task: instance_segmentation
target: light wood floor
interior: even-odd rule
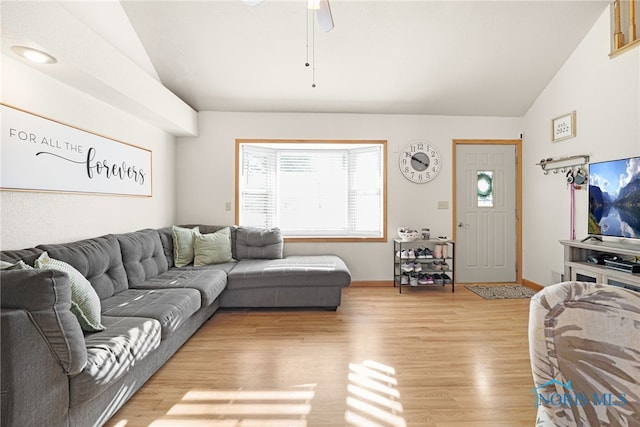
[[[279,426],[284,427],[311,426],[362,426],[513,427],[534,425],[535,415],[528,351],[527,331],[529,299],[485,300],[459,285],[452,294],[450,286],[418,289],[405,288],[400,296],[395,288],[348,288],[343,291],[343,304],[337,311],[263,310],[218,311],[174,356],[106,425],[119,427],[158,426]]]

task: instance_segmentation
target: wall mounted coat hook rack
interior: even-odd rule
[[[539,165],[546,176],[551,170],[554,174],[563,173],[576,168],[584,168],[589,162],[589,155],[575,155],[571,156],[556,158],[549,158],[543,159],[535,165]]]

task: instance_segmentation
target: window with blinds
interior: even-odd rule
[[[335,239],[375,239],[380,240],[385,238],[385,163],[386,141],[330,141],[326,142],[310,141],[257,141],[238,140],[238,148],[238,190],[237,223],[241,225],[270,228],[279,227],[285,237]]]

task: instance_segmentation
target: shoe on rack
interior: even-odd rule
[[[442,258],[445,259],[448,257],[448,246],[447,244],[443,244],[441,245],[442,249]]]
[[[409,277],[407,275],[403,274],[402,276],[401,274],[400,284],[403,285],[408,285],[409,283]]]
[[[403,263],[401,266],[401,270],[404,272],[413,272],[414,270],[414,264],[410,262],[406,262],[408,263]]]
[[[427,259],[429,258],[433,258],[433,254],[431,250],[428,248],[424,247],[420,249],[420,253],[418,257],[419,258]]]
[[[440,267],[441,270],[444,271],[448,271],[450,268],[448,264],[444,261],[442,261]]]
[[[414,249],[409,249],[408,252],[408,259],[416,259],[416,255]]]
[[[444,279],[441,274],[435,274],[433,275],[434,283],[437,284],[444,284]]]
[[[453,282],[452,281],[451,277],[446,274],[442,274],[443,278],[445,284],[449,284]]]
[[[422,271],[422,267],[421,263],[415,262],[417,263],[413,263],[413,271],[417,272],[421,272]]]
[[[441,262],[442,261],[434,261],[432,264],[432,269],[436,271],[440,271],[442,269]]]
[[[437,259],[443,258],[442,257],[442,245],[438,244],[437,243],[434,247],[433,253],[433,257]]]
[[[418,277],[418,284],[422,284],[423,285],[428,283],[427,281],[426,274],[420,274]]]
[[[427,274],[426,277],[426,283],[428,284],[432,284],[434,283],[434,279],[432,275],[431,274]]]
[[[409,282],[410,286],[418,286],[418,280],[415,276],[411,276],[413,277],[410,277]]]

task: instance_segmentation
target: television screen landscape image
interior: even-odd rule
[[[630,238],[640,238],[640,157],[629,158],[589,164],[589,209],[588,234],[594,236],[606,236]]]

